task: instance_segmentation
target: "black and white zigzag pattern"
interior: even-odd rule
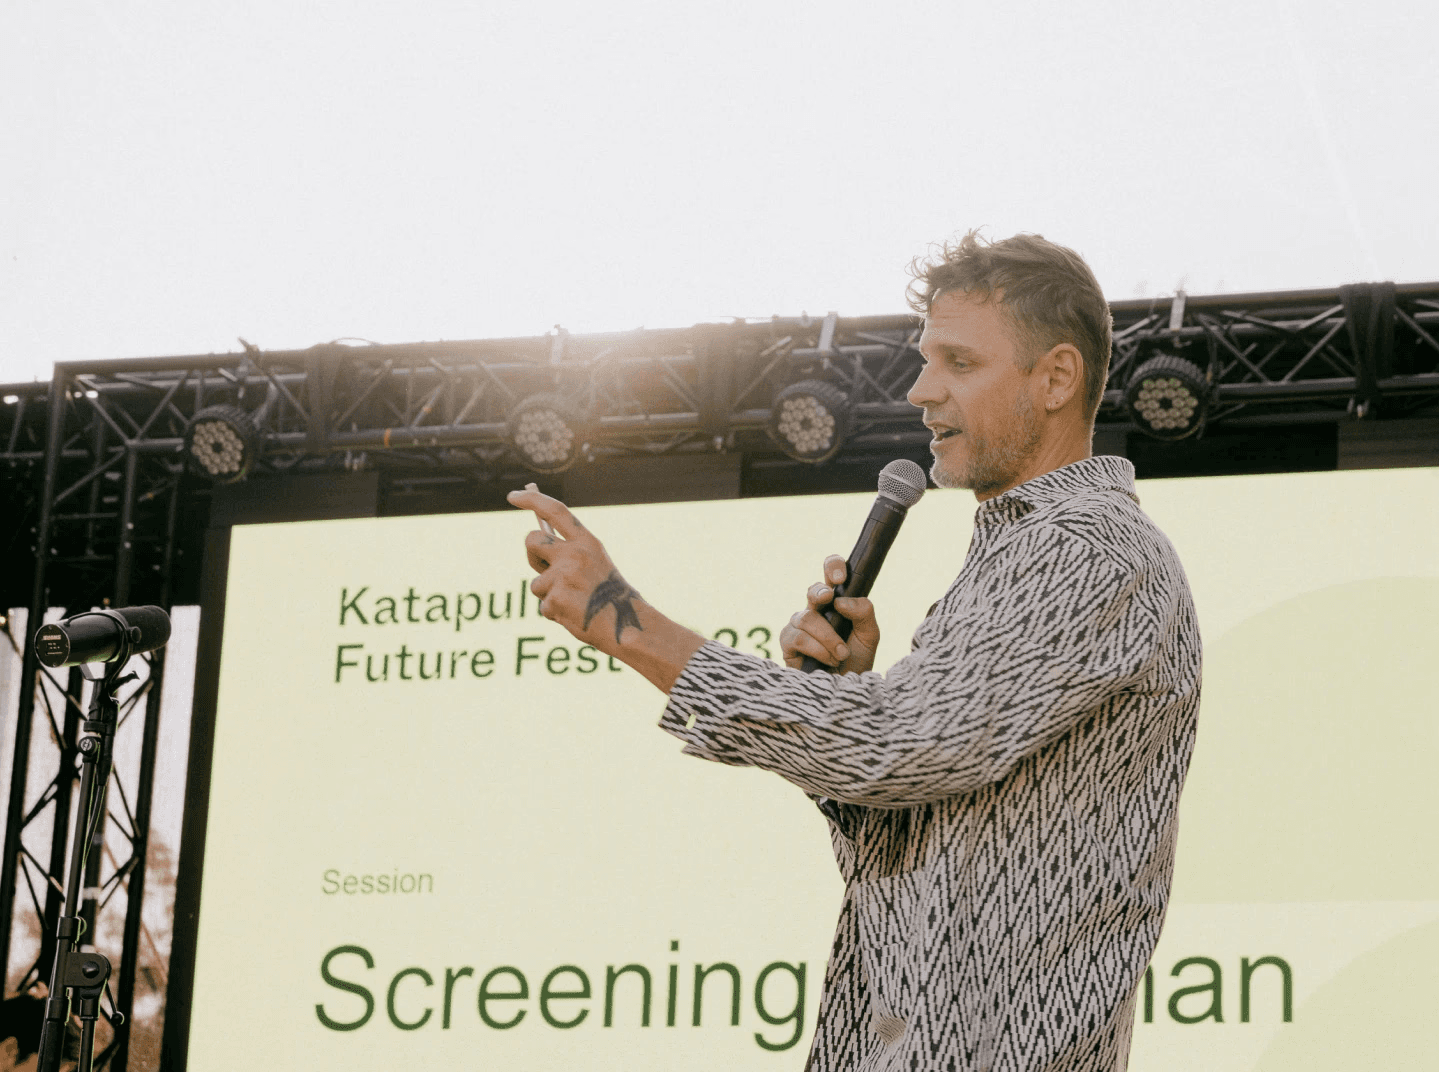
[[[685,740],[688,755],[774,771],[827,804],[834,848],[846,886],[809,1063],[810,1072],[1111,1072],[1127,1064],[1137,986],[1161,931],[1172,875],[1178,801],[1193,744],[1201,674],[1200,638],[1187,581],[1172,545],[1139,508],[1130,462],[1098,456],[1054,470],[980,506],[965,567],[915,635],[915,650],[883,675],[803,674],[710,642],[696,654],[673,689],[661,726]]]

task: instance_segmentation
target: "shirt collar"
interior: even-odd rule
[[[1134,481],[1135,468],[1128,459],[1111,455],[1099,455],[1063,466],[1032,479],[980,505],[978,513],[1010,515],[1029,512],[1021,506],[1037,510],[1087,491],[1110,490],[1121,492],[1139,504]]]

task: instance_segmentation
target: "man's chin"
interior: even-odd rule
[[[969,488],[973,486],[968,477],[968,473],[958,472],[947,467],[945,463],[936,458],[929,471],[930,478],[937,488]]]
[[[973,491],[977,496],[991,496],[1004,488],[1012,485],[1017,482],[1017,477],[1011,474],[1003,474],[987,469],[976,470],[973,465],[961,470],[951,469],[942,461],[935,459],[929,472],[930,478],[937,488],[962,489]]]

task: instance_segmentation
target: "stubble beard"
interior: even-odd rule
[[[968,457],[962,469],[950,469],[937,455],[929,472],[936,487],[969,489],[978,494],[994,493],[1014,483],[1024,462],[1031,458],[1039,446],[1041,435],[1033,404],[1028,394],[1021,392],[1017,398],[1011,421],[1000,434],[990,438],[967,430],[961,433],[968,438]]]

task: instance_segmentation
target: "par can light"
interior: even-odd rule
[[[571,467],[580,455],[582,422],[559,397],[551,394],[539,394],[525,399],[511,414],[507,423],[507,433],[511,448],[524,466],[534,472],[547,474],[561,472]]]
[[[836,386],[822,381],[806,380],[789,385],[776,394],[771,406],[767,427],[769,435],[789,457],[799,461],[816,464],[829,460],[838,453],[849,430],[850,408],[847,396]]]
[[[1132,419],[1147,435],[1163,440],[1179,440],[1196,433],[1204,424],[1211,391],[1205,375],[1193,362],[1171,355],[1162,355],[1145,362],[1131,376],[1125,392],[1125,405]]]
[[[258,449],[258,433],[250,416],[239,408],[227,404],[205,407],[193,415],[187,427],[184,439],[184,449],[192,468],[217,483],[232,483],[243,478],[253,465]]]

